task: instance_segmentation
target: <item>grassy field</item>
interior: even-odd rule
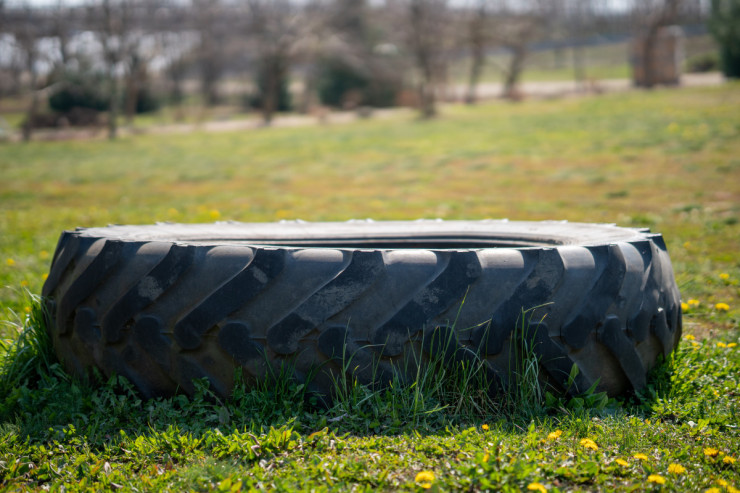
[[[517,104],[494,103],[473,107],[446,106],[437,122],[417,122],[408,117],[297,129],[279,128],[227,133],[129,137],[113,142],[99,140],[0,145],[0,338],[15,341],[24,326],[29,330],[3,366],[0,401],[0,489],[55,487],[98,489],[122,487],[127,490],[370,489],[572,490],[585,489],[736,491],[739,487],[740,351],[737,346],[740,324],[740,86],[728,84],[720,88],[661,90]],[[349,398],[330,410],[319,411],[304,403],[303,390],[286,382],[240,394],[230,404],[214,400],[205,387],[196,397],[141,402],[126,382],[116,379],[94,389],[68,378],[47,354],[34,302],[25,292],[39,293],[60,231],[76,227],[123,223],[350,219],[369,217],[377,220],[426,218],[467,219],[508,217],[513,220],[557,219],[649,227],[664,234],[685,305],[684,330],[688,335],[675,356],[657,371],[644,395],[606,403],[593,394],[584,401],[540,402],[527,414],[507,406],[455,415],[431,402],[410,409],[405,393]]]

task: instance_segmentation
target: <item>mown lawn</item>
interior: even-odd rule
[[[127,490],[388,489],[557,490],[732,490],[740,487],[739,373],[740,259],[740,85],[729,84],[719,88],[664,90],[561,100],[444,108],[437,122],[417,122],[409,118],[297,129],[279,128],[230,133],[130,137],[115,142],[87,141],[0,145],[0,338],[15,341],[23,325],[39,331],[34,304],[24,292],[39,293],[60,231],[80,226],[163,221],[197,222],[219,220],[262,221],[297,218],[312,220],[447,218],[557,219],[649,227],[664,234],[685,304],[684,339],[676,356],[656,371],[645,394],[607,403],[593,395],[584,401],[539,402],[525,412],[508,405],[454,414],[432,402],[410,405],[405,392],[354,397],[327,411],[304,404],[303,391],[287,382],[244,393],[226,404],[213,399],[205,387],[196,397],[141,402],[126,382],[115,380],[95,389],[69,379],[47,355],[44,345],[19,344],[4,366],[0,399],[0,488],[123,488]]]

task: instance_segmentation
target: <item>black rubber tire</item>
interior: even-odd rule
[[[414,351],[427,357],[442,350],[429,334],[447,333],[457,350],[449,352],[452,358],[483,357],[490,373],[507,382],[511,337],[522,311],[540,305],[529,327],[540,363],[542,379],[562,389],[574,363],[581,370],[572,391],[584,390],[598,380],[598,388],[613,396],[644,387],[648,371],[677,345],[681,332],[680,298],[662,235],[608,225],[555,222],[448,221],[314,223],[286,222],[267,224],[221,223],[206,225],[165,224],[81,229],[62,233],[43,292],[49,313],[49,327],[56,353],[69,371],[83,377],[93,368],[128,377],[145,396],[169,395],[179,391],[193,392],[192,379],[207,377],[214,392],[227,397],[233,387],[235,369],[242,368],[246,380],[264,378],[269,366],[290,360],[298,380],[320,368],[310,386],[324,396],[333,389],[330,375],[342,370],[341,358],[351,355],[356,375],[365,384],[385,377]]]

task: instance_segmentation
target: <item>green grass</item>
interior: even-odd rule
[[[740,352],[738,342],[740,259],[740,85],[703,89],[656,90],[578,99],[443,108],[440,120],[421,123],[408,118],[296,129],[279,128],[227,133],[128,137],[115,142],[81,141],[0,145],[0,336],[10,355],[0,373],[0,489],[59,487],[70,489],[198,489],[420,489],[415,480],[418,471],[434,472],[433,489],[520,490],[537,481],[551,490],[660,488],[677,491],[740,487],[737,459]],[[239,387],[233,401],[219,402],[203,384],[196,396],[142,402],[121,378],[94,387],[69,378],[49,354],[37,305],[25,292],[39,293],[61,230],[79,226],[166,221],[196,222],[218,220],[266,221],[282,219],[343,220],[355,217],[381,219],[462,218],[559,219],[647,226],[664,234],[684,301],[695,298],[684,317],[684,329],[697,340],[684,340],[675,356],[655,373],[644,395],[616,403],[592,394],[569,400],[535,394],[531,413],[477,396],[473,369],[449,369],[451,388],[434,385],[433,374],[421,372],[413,383],[378,393],[349,384],[347,398],[327,411],[307,404],[305,389],[279,377],[252,391]],[[662,486],[647,484],[649,474],[659,474],[667,482]],[[686,467],[684,474],[668,473],[673,463]],[[580,444],[583,438],[594,440],[597,451]],[[707,448],[718,449],[717,457],[705,455]],[[466,405],[454,408],[455,397]]]
[[[39,356],[45,347],[30,347],[31,337],[15,348],[24,364],[14,369],[3,368],[3,386],[9,376],[16,386],[0,403],[0,480],[6,489],[51,487],[79,491],[121,488],[129,491],[174,490],[228,491],[255,490],[420,490],[421,471],[433,473],[432,487],[439,491],[454,490],[519,491],[537,482],[556,492],[577,489],[623,490],[650,489],[649,476],[658,475],[667,491],[695,491],[728,484],[727,492],[738,483],[737,449],[740,442],[737,431],[740,351],[711,341],[684,341],[677,352],[653,374],[649,387],[632,401],[611,401],[584,407],[575,400],[543,406],[537,414],[511,409],[495,412],[454,414],[427,399],[435,395],[431,375],[421,375],[410,386],[379,391],[356,388],[363,399],[321,410],[307,403],[305,389],[280,376],[254,389],[237,386],[231,401],[222,402],[210,392],[206,382],[199,382],[195,396],[142,401],[124,378],[113,378],[92,386],[71,379],[53,361]],[[410,400],[421,403],[421,410],[412,406]],[[27,330],[38,330],[31,319]]]

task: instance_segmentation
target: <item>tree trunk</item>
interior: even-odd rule
[[[119,111],[119,105],[118,84],[114,70],[112,67],[109,73],[110,81],[110,96],[109,103],[108,126],[108,138],[111,140],[115,140],[117,136],[117,119]]]
[[[31,140],[35,117],[37,112],[38,104],[37,79],[36,71],[34,66],[36,59],[34,55],[29,53],[28,58],[28,68],[31,78],[30,82],[31,96],[31,101],[27,113],[26,120],[22,129],[22,138],[25,143]]]
[[[433,70],[431,66],[430,58],[424,49],[420,49],[418,57],[419,65],[421,69],[421,79],[418,87],[421,116],[424,119],[430,119],[436,116],[436,103]]]
[[[417,88],[422,119],[429,119],[436,116],[435,78],[435,72],[434,68],[435,58],[440,53],[435,53],[435,35],[428,31],[428,25],[425,21],[432,13],[428,10],[432,7],[421,0],[415,0],[410,4],[411,45],[420,79]]]
[[[422,119],[429,119],[436,116],[436,103],[434,81],[434,73],[431,64],[431,55],[427,52],[427,48],[420,42],[417,46],[417,63],[420,70],[420,75],[421,79],[418,86],[419,100]]]
[[[304,79],[304,85],[298,110],[302,114],[308,114],[313,106],[315,106],[317,98],[317,84],[315,70],[310,68],[309,68]]]
[[[511,48],[511,57],[508,71],[507,69],[504,85],[503,96],[508,99],[517,99],[517,93],[516,89],[522,72],[524,68],[524,64],[527,53],[527,48],[525,44],[521,44]]]
[[[31,140],[35,117],[37,112],[38,104],[38,93],[36,89],[36,77],[34,73],[31,78],[31,102],[28,109],[26,120],[23,126],[22,133],[23,142],[27,142]]]
[[[137,68],[134,68],[127,78],[126,83],[125,112],[126,125],[132,125],[136,109],[139,89]]]
[[[181,121],[184,119],[183,108],[182,109],[184,97],[183,83],[185,72],[185,64],[181,60],[177,60],[170,65],[166,71],[169,81],[169,88],[170,94],[169,99],[175,108],[175,121]]]
[[[265,87],[262,103],[262,111],[263,123],[266,127],[271,125],[275,108],[276,93],[272,76],[271,74],[266,76]]]
[[[264,86],[262,94],[262,110],[263,122],[265,126],[271,125],[274,114],[278,109],[279,103],[280,91],[283,80],[282,60],[280,59],[280,55],[272,55],[264,63],[264,82]]]
[[[468,24],[469,34],[469,40],[471,51],[471,65],[468,80],[468,86],[465,98],[465,102],[470,105],[474,104],[477,100],[476,90],[485,61],[486,36],[485,32],[487,15],[485,8],[485,3],[481,5]]]
[[[583,89],[586,78],[586,73],[584,59],[584,50],[583,46],[579,43],[573,46],[573,59],[574,79],[576,83],[576,86],[579,91]]]
[[[219,101],[219,96],[217,86],[219,76],[220,68],[217,61],[212,57],[216,56],[210,51],[201,62],[201,92],[204,102],[207,106],[215,106]]]
[[[484,48],[482,44],[475,43],[473,46],[471,66],[469,75],[468,86],[465,98],[466,104],[472,105],[476,103],[477,99],[476,90],[485,61]]]
[[[436,116],[436,100],[433,86],[428,80],[424,80],[419,83],[418,90],[421,115],[421,119],[430,119]]]

